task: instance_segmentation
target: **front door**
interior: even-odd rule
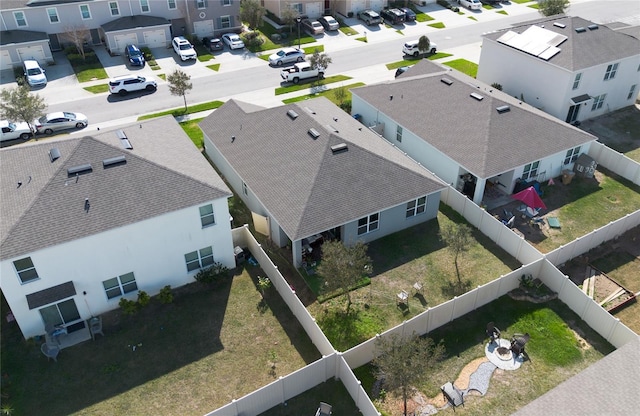
[[[567,116],[566,121],[568,123],[572,123],[576,121],[580,107],[580,104],[578,104],[570,106]]]
[[[58,303],[44,307],[39,310],[42,318],[45,324],[45,328],[49,326],[66,325],[68,332],[84,328],[84,323],[81,319],[74,300],[72,298]]]

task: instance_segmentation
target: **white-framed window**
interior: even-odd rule
[[[303,7],[302,3],[294,3],[289,5],[290,8],[298,12],[299,15],[303,14]]]
[[[89,7],[89,5],[85,4],[81,4],[83,5],[79,5],[80,13],[83,20],[86,20],[91,19],[91,15]]]
[[[20,11],[15,11],[13,13],[16,24],[19,27],[27,27],[28,25],[24,12]]]
[[[123,294],[138,290],[138,288],[133,271],[125,274],[103,281],[103,286],[108,299],[111,299],[122,296]]]
[[[426,201],[427,197],[423,196],[407,203],[406,212],[406,218],[408,218],[424,213],[426,208]]]
[[[536,178],[538,174],[539,161],[538,161],[525,165],[523,173],[521,179],[526,180],[530,179],[531,178]]]
[[[221,28],[230,28],[231,26],[231,17],[227,15],[228,16],[221,16],[220,19]]]
[[[199,9],[205,9],[207,6],[207,0],[196,0],[196,7]]]
[[[199,208],[200,216],[202,227],[206,227],[211,225],[215,225],[215,218],[212,204],[208,204]]]
[[[579,155],[581,146],[576,147],[576,148],[568,150],[565,156],[564,163],[564,165],[567,165],[571,163],[575,162]]]
[[[402,126],[398,125],[397,128],[396,135],[396,139],[398,142],[402,142],[403,129]]]
[[[204,268],[208,266],[213,265],[214,261],[212,247],[210,246],[185,254],[185,260],[188,272],[195,270]]]
[[[27,283],[31,281],[39,279],[39,277],[34,265],[30,257],[25,257],[27,258],[20,259],[13,262],[15,268],[19,278],[22,283]]]
[[[619,64],[617,63],[613,64],[608,65],[607,69],[604,76],[604,80],[609,80],[614,78],[616,74],[618,67]]]
[[[572,89],[574,90],[578,89],[580,82],[582,74],[583,73],[577,73],[574,79],[573,85]]]
[[[222,0],[222,5],[225,6],[231,6],[232,4],[232,0]]]
[[[375,213],[363,218],[358,220],[358,226],[357,235],[361,235],[377,230],[379,226],[379,213]]]
[[[168,0],[168,9],[171,10],[175,10],[177,8],[176,4],[176,0]]]
[[[144,13],[149,13],[150,11],[150,7],[149,0],[140,0],[140,4],[141,12]]]
[[[46,10],[50,23],[54,24],[60,22],[57,10],[56,8],[47,8]]]
[[[599,109],[603,106],[606,95],[607,94],[603,94],[592,98],[594,99],[593,100],[593,102],[592,106],[591,111],[594,111]]]
[[[627,98],[628,101],[630,99],[634,96],[637,85],[638,84],[633,84],[635,85],[632,85],[629,91]]]
[[[109,2],[109,7],[111,16],[117,16],[121,13],[119,13],[119,9],[118,2],[116,1],[111,1],[113,2]]]
[[[242,184],[242,191],[244,195],[248,195],[248,188],[246,183],[244,181]]]
[[[78,321],[81,319],[74,300],[72,299],[67,299],[52,305],[47,306],[39,309],[39,311],[46,327],[50,325],[53,327],[60,325],[67,325],[73,322]]]

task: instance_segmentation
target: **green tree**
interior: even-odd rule
[[[296,23],[296,19],[299,15],[299,12],[295,9],[291,7],[290,3],[287,3],[287,6],[282,10],[280,20],[285,25],[289,27],[290,33],[292,33],[293,28],[297,22]]]
[[[86,59],[86,56],[84,48],[84,44],[89,41],[91,37],[89,28],[83,25],[67,25],[63,28],[64,32],[60,34],[60,36],[64,42],[70,42],[75,46],[77,51],[81,56],[83,60]]]
[[[407,399],[415,392],[415,387],[428,379],[429,371],[444,357],[445,349],[442,343],[436,344],[429,338],[422,338],[414,334],[404,338],[397,334],[386,337],[378,337],[375,342],[376,358],[372,361],[376,368],[376,376],[383,381],[383,388],[388,392],[395,392],[403,398],[404,404],[404,415],[407,416]]]
[[[457,259],[460,253],[467,250],[471,242],[471,231],[470,227],[464,224],[452,223],[445,223],[440,230],[440,237],[454,254],[454,262],[459,286],[462,285]]]
[[[332,59],[325,53],[321,53],[317,47],[314,51],[313,55],[309,57],[309,62],[312,68],[325,70],[331,62],[332,64]]]
[[[430,48],[430,39],[425,35],[423,35],[419,38],[418,43],[418,50],[423,54],[425,54],[429,52]]]
[[[549,16],[561,14],[565,13],[569,6],[570,2],[569,0],[543,0],[538,2],[538,9],[539,13],[545,16]]]
[[[240,14],[241,20],[247,23],[249,28],[250,29],[254,30],[261,26],[266,10],[260,3],[258,0],[243,0],[240,4]]]
[[[326,241],[322,247],[322,260],[319,265],[317,273],[325,279],[325,290],[329,291],[340,290],[346,294],[347,300],[347,305],[346,312],[349,312],[352,301],[350,294],[350,289],[356,285],[365,275],[371,273],[372,269],[372,262],[367,253],[368,246],[361,242],[359,242],[352,246],[348,247],[339,241]]]
[[[169,84],[170,94],[177,96],[182,96],[184,100],[185,111],[187,110],[186,93],[193,88],[192,83],[189,82],[192,77],[179,69],[177,69],[166,77]]]
[[[0,113],[2,117],[10,121],[22,121],[28,124],[33,133],[35,131],[34,120],[41,116],[45,111],[47,107],[43,98],[36,94],[32,94],[28,85],[23,83],[16,88],[8,89],[2,89],[0,92]]]

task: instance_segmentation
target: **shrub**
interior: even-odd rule
[[[135,314],[138,310],[138,303],[134,301],[129,300],[125,298],[121,298],[119,302],[119,305],[125,315],[131,315]]]
[[[205,269],[201,269],[195,276],[196,281],[203,283],[211,283],[225,279],[229,273],[229,269],[220,263],[216,261],[211,267]]]
[[[169,304],[173,302],[173,296],[170,285],[165,285],[160,291],[158,296],[158,300],[163,304]]]
[[[151,299],[149,295],[144,291],[139,291],[138,294],[138,298],[137,302],[141,308],[149,304]]]

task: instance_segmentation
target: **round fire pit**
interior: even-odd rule
[[[512,360],[513,356],[512,352],[509,348],[503,347],[499,347],[497,348],[496,348],[494,353],[496,357],[503,361],[507,361]]]

